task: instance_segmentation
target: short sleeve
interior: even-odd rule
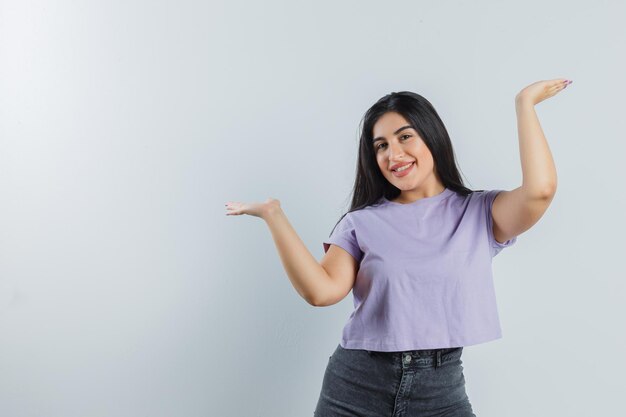
[[[493,226],[492,209],[493,203],[496,197],[502,190],[489,190],[484,193],[485,213],[487,224],[488,236],[489,240],[491,253],[492,257],[494,257],[503,249],[512,246],[517,240],[517,236],[510,239],[503,243],[498,242],[495,238],[493,232]]]
[[[324,253],[326,253],[330,247],[330,244],[334,244],[342,248],[352,255],[360,264],[363,254],[360,248],[357,240],[355,228],[349,212],[338,223],[332,232],[331,236],[324,241],[323,242]]]

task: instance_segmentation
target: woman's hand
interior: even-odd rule
[[[516,103],[525,102],[529,102],[533,105],[535,105],[546,99],[555,95],[572,83],[572,80],[562,79],[556,79],[536,82],[524,88],[516,95],[515,99]]]
[[[265,217],[273,211],[280,208],[280,200],[269,198],[264,202],[260,203],[256,202],[251,203],[235,202],[230,201],[225,204],[226,208],[229,212],[225,215],[236,215],[247,214],[265,219]]]

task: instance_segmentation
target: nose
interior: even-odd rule
[[[402,158],[398,158],[404,155],[404,153],[401,146],[399,145],[389,145],[389,160],[400,159]]]

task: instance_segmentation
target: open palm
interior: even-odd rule
[[[262,218],[273,209],[280,208],[280,201],[273,198],[269,198],[263,202],[252,202],[248,203],[244,202],[238,202],[230,201],[225,204],[227,211],[226,215],[239,215],[246,214]]]
[[[572,83],[573,81],[561,78],[556,79],[538,81],[526,87],[519,92],[516,97],[516,102],[529,102],[535,105],[555,95]]]

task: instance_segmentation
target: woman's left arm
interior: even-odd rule
[[[568,86],[572,81],[564,79],[555,79],[546,81],[538,81],[522,89],[515,98],[515,106],[517,118],[520,156],[523,178],[522,185],[514,190],[499,193],[493,203],[492,209],[493,227],[494,236],[498,242],[504,242],[524,232],[534,225],[544,214],[556,193],[557,181],[557,175],[555,165],[546,139],[538,119],[534,106],[542,101],[555,95]]]

